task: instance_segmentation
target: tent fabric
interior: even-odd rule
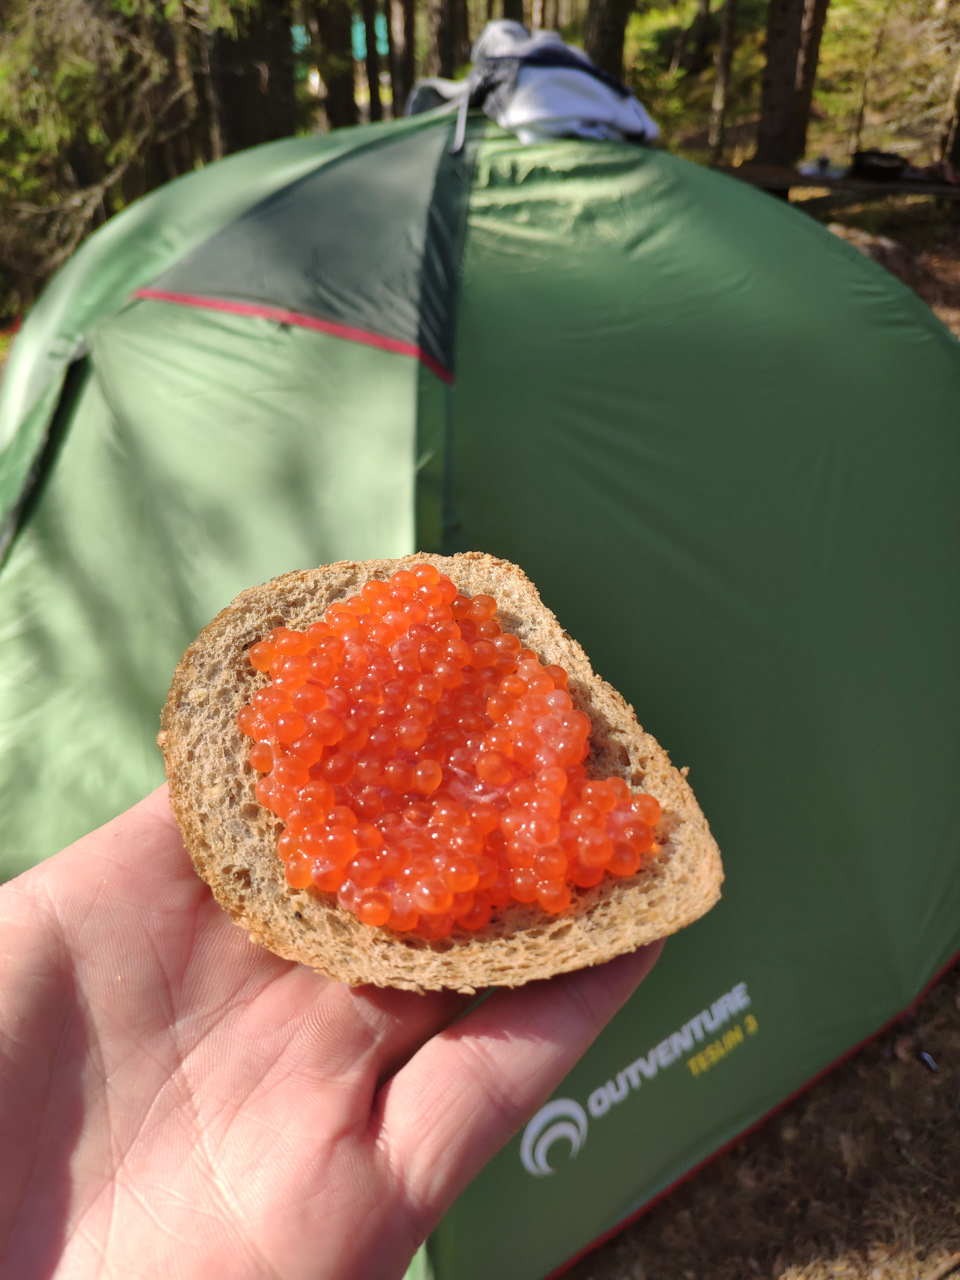
[[[373,336],[393,339],[409,352],[432,361],[434,367],[451,372],[456,247],[459,237],[458,199],[447,173],[453,169],[458,189],[465,189],[466,162],[449,154],[446,130],[434,128],[383,140],[372,158],[364,148],[271,194],[179,260],[138,294],[143,297],[216,300],[266,305],[281,303],[295,317],[313,318]],[[427,229],[432,202],[424,197],[437,183],[447,199],[442,213]]]
[[[735,181],[648,148],[565,139],[529,146],[475,114],[461,168],[449,164],[452,115],[259,148],[157,191],[90,240],[53,284],[17,338],[0,405],[11,541],[0,572],[0,789],[4,799],[3,873],[12,874],[134,802],[163,776],[153,739],[172,670],[185,645],[239,590],[287,570],[337,559],[478,548],[522,563],[551,607],[690,777],[724,854],[727,879],[719,907],[669,943],[656,970],[540,1112],[462,1195],[430,1239],[423,1264],[439,1280],[539,1280],[646,1203],[902,1010],[960,947],[960,666],[957,661],[960,347],[913,293],[799,212]],[[350,165],[370,193],[390,148],[414,146],[437,158],[417,200],[396,201],[410,241],[384,294],[364,263],[337,264],[338,244],[360,253],[348,201],[320,200]],[[289,263],[255,277],[242,254],[230,279],[221,249],[236,222],[295,208],[304,190],[319,191],[316,233],[301,209],[293,222],[325,258],[311,278],[357,283],[308,293],[309,248],[291,242]],[[217,275],[210,298],[252,310],[182,304],[142,295],[189,255]],[[403,341],[397,350],[274,316],[299,308],[322,323]],[[446,346],[441,369],[420,357],[432,297]]]
[[[901,1010],[960,947],[960,878],[956,792],[958,665],[957,398],[960,349],[907,290],[849,254],[815,223],[761,194],[657,156],[621,165],[610,148],[540,150],[525,172],[522,197],[503,180],[521,149],[491,138],[479,161],[461,283],[457,396],[451,439],[457,546],[488,546],[528,567],[549,605],[689,775],[723,852],[727,878],[720,906],[668,945],[662,964],[557,1093],[587,1119],[578,1153],[561,1136],[548,1151],[555,1173],[535,1177],[521,1160],[523,1134],[492,1162],[441,1225],[431,1245],[439,1277],[540,1277],[631,1214]],[[742,986],[749,1003],[698,1037],[690,1021]]]
[[[109,221],[64,267],[30,312],[27,343],[15,343],[5,370],[0,405],[0,529],[12,536],[11,513],[20,502],[36,461],[44,447],[47,430],[58,399],[62,377],[70,361],[82,354],[86,335],[101,317],[112,313],[174,261],[270,193],[359,147],[374,146],[383,132],[398,126],[370,125],[359,139],[349,130],[313,137],[286,139],[234,155],[218,163],[212,183],[207,169],[188,174],[140,201]],[[401,128],[423,128],[422,119]]]
[[[154,740],[176,657],[220,607],[246,586],[307,562],[404,554],[415,542],[410,478],[415,462],[416,361],[321,334],[144,301],[99,326],[58,460],[8,555],[0,579],[0,615],[3,741],[0,770],[5,822],[0,847],[0,876],[10,876],[121,811],[164,779]]]

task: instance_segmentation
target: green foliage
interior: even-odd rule
[[[27,307],[38,289],[89,231],[145,191],[217,155],[217,90],[210,68],[216,40],[249,39],[272,0],[7,0],[0,35],[0,316]],[[898,150],[920,164],[937,158],[952,107],[960,61],[960,0],[831,0],[820,56],[808,150],[843,164],[855,145]],[[709,20],[704,24],[700,0],[639,0],[625,32],[625,78],[660,125],[664,145],[693,159],[705,160],[722,0],[711,0]],[[737,38],[728,93],[726,160],[738,162],[752,154],[760,97],[768,0],[738,0]],[[308,69],[332,62],[332,55],[301,37],[296,56],[297,129],[316,127],[317,100],[308,84]],[[427,72],[436,2],[417,4],[417,63],[421,74]],[[586,0],[542,6],[564,21],[563,38],[581,44]],[[491,12],[487,0],[466,0],[475,38]],[[307,23],[309,10],[297,0],[294,20]],[[233,62],[228,70],[235,91],[241,64]]]
[[[694,159],[704,159],[707,151],[707,133],[715,74],[713,59],[719,32],[719,5],[714,5],[703,58],[698,66],[691,57],[698,0],[678,0],[675,4],[647,5],[632,15],[626,32],[625,63],[627,80],[659,124],[665,145]],[[738,7],[738,40],[731,69],[729,125],[735,138],[737,125],[756,116],[759,109],[760,80],[763,66],[763,37],[766,20],[767,0],[740,0]]]
[[[249,7],[249,0],[61,0],[10,0],[0,38],[0,313],[28,306],[35,292],[92,228],[146,189],[205,158],[201,147],[174,145],[203,122],[204,100],[199,82],[204,40],[217,31],[235,32],[237,15]],[[158,167],[158,152],[165,148],[166,167]]]
[[[940,141],[951,112],[951,88],[960,58],[960,5],[932,0],[832,0],[821,50],[810,139],[812,152],[819,150],[845,160],[856,145],[859,121],[859,146],[895,150],[922,164],[938,158]]]
[[[960,2],[956,0],[831,0],[821,46],[807,154],[826,154],[836,163],[846,163],[859,138],[859,146],[898,150],[920,164],[938,159],[941,140],[951,113],[951,94],[960,59]],[[709,56],[701,67],[685,64],[698,1],[649,2],[632,15],[627,30],[625,57],[628,80],[661,126],[665,145],[697,159],[705,159],[707,130],[715,74],[716,20],[709,34]],[[739,0],[737,42],[731,72],[728,118],[729,158],[737,162],[752,153],[754,127],[759,114],[767,0]],[[720,15],[721,0],[713,0],[714,20]]]

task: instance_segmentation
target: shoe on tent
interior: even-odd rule
[[[291,569],[342,559],[479,548],[521,563],[562,622],[690,776],[724,854],[727,879],[719,907],[669,943],[657,969],[529,1125],[465,1191],[428,1242],[424,1265],[440,1280],[538,1280],[623,1221],[904,1009],[960,948],[960,575],[959,345],[909,290],[798,211],[734,180],[641,146],[562,139],[529,146],[472,114],[463,150],[451,153],[452,116],[442,114],[274,143],[185,176],[114,218],[73,257],[38,303],[15,343],[0,404],[6,554],[0,573],[0,760],[4,873],[19,871],[131,804],[163,777],[153,738],[173,667],[186,644],[241,589]]]

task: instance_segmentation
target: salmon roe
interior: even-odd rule
[[[329,893],[364,923],[435,939],[460,929],[481,930],[496,910],[515,900],[557,915],[570,905],[575,890],[636,873],[653,847],[660,804],[649,794],[633,794],[621,778],[587,779],[584,762],[589,752],[590,718],[573,706],[565,670],[540,660],[497,622],[498,603],[488,595],[465,596],[432,565],[424,563],[366,583],[357,595],[330,604],[322,620],[299,632],[279,626],[247,653],[254,668],[272,678],[236,716],[239,729],[254,740],[249,763],[263,775],[256,784],[256,799],[285,823],[277,845],[290,886]]]

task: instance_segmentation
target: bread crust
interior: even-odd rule
[[[718,848],[683,772],[677,770],[619,693],[595,674],[581,646],[566,634],[520,568],[481,552],[447,557],[425,554],[398,559],[340,563],[288,574],[242,593],[203,630],[177,666],[158,734],[170,784],[170,800],[192,860],[216,898],[258,945],[350,985],[373,984],[417,991],[446,988],[467,992],[490,986],[513,986],[603,962],[674,932],[702,916],[718,900],[723,876]],[[569,673],[572,701],[592,719],[591,752],[585,766],[590,777],[622,776],[634,792],[647,791],[659,800],[664,815],[657,829],[659,852],[636,876],[622,879],[607,876],[594,888],[576,889],[569,909],[550,917],[534,905],[512,903],[495,913],[489,925],[476,933],[456,929],[449,937],[433,941],[365,925],[338,905],[334,895],[288,887],[275,845],[283,823],[258,804],[253,790],[258,776],[247,761],[249,742],[236,727],[237,712],[269,678],[251,667],[245,652],[277,625],[299,630],[320,619],[328,604],[357,592],[367,580],[389,578],[398,568],[418,562],[432,563],[467,595],[483,593],[496,597],[502,629],[513,632],[546,663],[558,663]]]

